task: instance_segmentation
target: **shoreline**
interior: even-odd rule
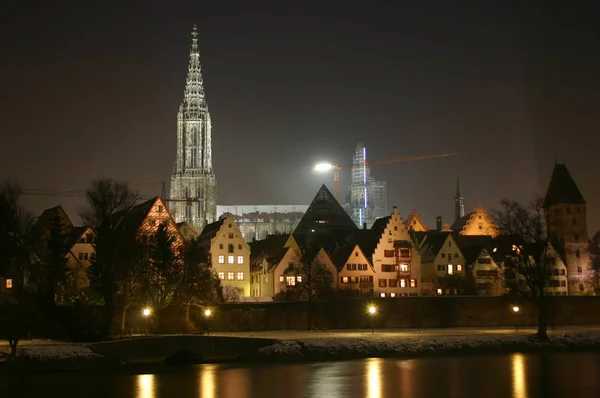
[[[513,336],[506,335],[421,338],[417,337],[397,339],[375,336],[359,338],[337,338],[282,340],[251,353],[231,360],[218,362],[214,361],[209,362],[187,361],[183,358],[171,364],[127,364],[117,359],[96,354],[86,345],[35,346],[23,347],[21,356],[11,361],[0,362],[0,377],[12,373],[110,371],[132,371],[166,369],[180,366],[207,363],[268,363],[319,362],[373,358],[394,358],[401,359],[424,358],[440,356],[488,355],[519,353],[586,352],[600,351],[600,334],[588,334],[574,333],[549,336],[548,341],[541,341],[534,334]],[[50,353],[56,350],[54,358]],[[63,347],[61,352],[55,347]]]

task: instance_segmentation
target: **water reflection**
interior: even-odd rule
[[[382,389],[382,376],[381,365],[382,359],[378,358],[372,358],[367,360],[367,378],[366,382],[367,386],[367,398],[380,398]]]
[[[199,389],[201,393],[200,396],[204,398],[213,398],[217,396],[217,384],[215,373],[217,366],[212,364],[208,364],[201,367],[199,376],[200,380],[200,387]]]
[[[250,387],[250,382],[249,369],[241,368],[234,369],[226,369],[228,370],[221,369],[222,377],[221,376],[222,396],[226,397],[245,398],[249,397]]]
[[[527,387],[525,369],[525,355],[518,353],[520,354],[512,354],[512,396],[515,398],[527,398]]]
[[[136,382],[137,386],[137,393],[136,398],[155,398],[155,375],[151,374],[142,374],[137,376]]]
[[[321,397],[325,396],[331,398],[343,397],[347,396],[346,392],[349,383],[348,376],[345,371],[348,366],[348,362],[339,362],[335,363],[328,363],[318,364],[311,368],[310,382],[307,386],[307,396]]]

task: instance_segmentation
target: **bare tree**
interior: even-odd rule
[[[505,199],[501,201],[501,209],[494,213],[495,220],[502,233],[513,238],[514,243],[506,255],[505,265],[513,270],[516,274],[516,287],[520,293],[532,301],[538,310],[538,325],[537,336],[542,339],[547,339],[547,322],[548,314],[545,291],[548,283],[551,268],[555,263],[555,259],[550,247],[549,237],[546,227],[546,221],[542,199],[537,199],[528,206],[524,206],[514,201]]]
[[[134,263],[131,251],[134,246],[129,240],[123,240],[123,230],[119,226],[120,217],[114,217],[117,213],[130,211],[138,199],[138,193],[131,189],[128,184],[108,178],[102,178],[92,182],[92,186],[85,192],[88,205],[80,214],[81,220],[96,230],[96,240],[95,244],[96,258],[89,269],[91,286],[103,297],[106,321],[106,333],[109,334],[113,319],[118,291],[118,283],[126,280]]]

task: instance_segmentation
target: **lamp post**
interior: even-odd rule
[[[147,307],[142,310],[142,314],[146,319],[146,336],[149,332],[149,320],[151,313],[151,309]]]
[[[207,323],[207,335],[210,335],[210,317],[212,313],[213,312],[209,309],[206,309],[204,312],[204,316],[206,317]]]
[[[377,310],[375,306],[372,305],[368,307],[368,312],[370,316],[370,320],[372,332],[372,334],[374,334],[374,330],[373,321],[374,315],[376,314]]]
[[[514,314],[517,315],[519,314],[520,308],[517,306],[513,306],[512,309]],[[515,331],[518,332],[518,324],[516,316],[515,319]]]

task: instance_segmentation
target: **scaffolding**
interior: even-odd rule
[[[386,217],[386,183],[382,181],[377,181],[371,176],[369,167],[367,163],[366,149],[364,145],[359,143],[356,148],[353,159],[352,172],[352,180],[349,188],[350,192],[350,215],[357,226],[361,228],[366,224],[367,229],[371,227],[377,218]]]

